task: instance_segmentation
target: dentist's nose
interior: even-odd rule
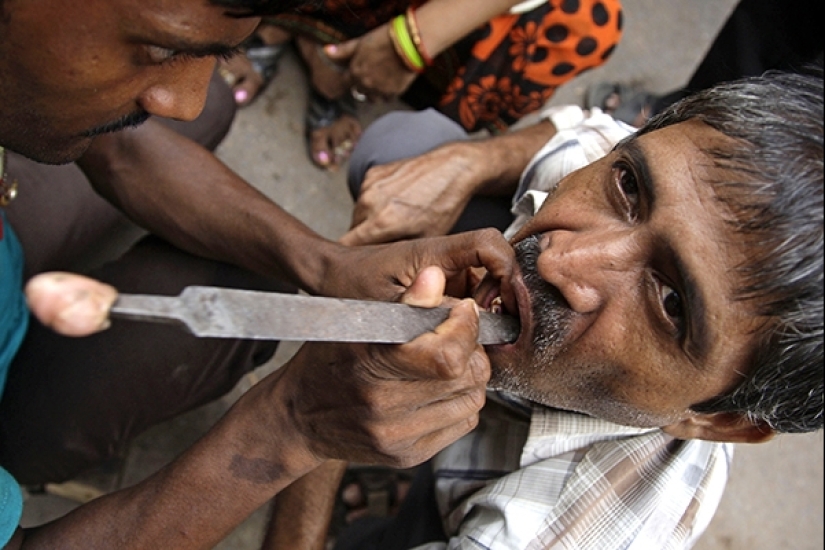
[[[167,77],[143,91],[138,100],[142,108],[153,115],[177,120],[188,121],[194,120],[201,112],[205,104],[209,83],[216,61],[210,57],[201,59],[190,59],[183,62],[178,70],[170,71]]]
[[[541,252],[537,264],[538,271],[544,280],[558,288],[572,309],[579,313],[591,313],[601,309],[608,298],[629,285],[639,284],[638,272],[641,266],[640,247],[631,231],[588,231],[582,232],[554,231],[541,236]]]

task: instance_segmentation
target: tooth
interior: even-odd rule
[[[502,314],[503,309],[502,306],[502,301],[500,296],[495,298],[491,301],[489,311],[495,314]]]

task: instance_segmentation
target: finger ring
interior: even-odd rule
[[[356,88],[354,85],[350,90],[352,96],[355,100],[359,102],[363,102],[367,100],[367,96]]]

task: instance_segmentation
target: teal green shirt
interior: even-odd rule
[[[20,487],[13,477],[0,466],[0,547],[4,547],[11,538],[19,524],[22,514],[23,506],[22,493]]]
[[[29,315],[23,292],[23,256],[20,244],[0,209],[0,306],[0,396],[5,385],[8,370],[12,360],[17,352],[27,330]],[[23,505],[21,489],[14,478],[0,466],[0,547],[5,546],[11,538],[20,521]]]
[[[0,211],[0,223],[2,223],[2,231],[0,239],[0,397],[4,388],[9,367],[22,342],[28,326],[29,313],[23,292],[23,254],[20,244],[2,211]]]

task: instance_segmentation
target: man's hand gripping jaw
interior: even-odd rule
[[[478,342],[478,308],[472,300],[466,299],[456,304],[447,320],[435,330],[403,345],[353,345],[314,343],[305,345],[282,371],[276,391],[288,412],[287,424],[295,427],[300,444],[316,463],[328,458],[338,458],[363,463],[380,463],[402,468],[421,463],[474,428],[478,421],[478,413],[484,404],[486,387],[490,374],[489,360]],[[430,308],[441,304],[446,281],[443,271],[437,267],[422,270],[403,297],[401,302]]]
[[[454,235],[396,242],[391,244],[352,247],[339,245],[331,251],[332,259],[327,263],[331,267],[320,276],[321,283],[316,288],[318,294],[335,297],[395,301],[407,293],[422,271],[431,266],[440,268],[446,278],[446,292],[449,296],[468,297],[477,279],[473,278],[473,269],[483,268],[501,283],[503,296],[509,296],[509,283],[515,261],[513,249],[496,229],[486,229]],[[432,305],[439,305],[441,295]]]

